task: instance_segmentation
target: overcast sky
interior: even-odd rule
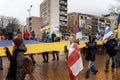
[[[26,18],[29,17],[29,14],[27,10],[29,9],[30,5],[34,5],[33,6],[31,10],[31,15],[34,16],[38,16],[40,15],[40,11],[39,6],[42,1],[45,1],[43,0],[0,0],[0,15],[9,16],[15,17],[19,19],[22,24],[25,24]],[[108,10],[110,6],[110,4],[112,4],[114,0],[68,0],[68,12],[78,12],[91,14],[95,15],[99,15],[108,13]]]

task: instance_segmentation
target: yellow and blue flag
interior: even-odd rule
[[[119,14],[117,22],[118,24],[118,38],[120,38],[120,14]]]
[[[114,28],[114,31],[115,33],[118,32],[118,28]]]
[[[42,25],[40,31],[43,31],[49,29],[50,27],[49,23],[46,23]]]

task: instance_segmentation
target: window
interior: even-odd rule
[[[83,16],[81,16],[81,19],[83,19]]]
[[[85,17],[85,21],[87,18],[88,17]]]

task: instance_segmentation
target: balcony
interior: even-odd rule
[[[60,1],[60,5],[64,5],[67,6],[67,2],[63,1]]]
[[[65,21],[65,22],[69,20],[65,19],[60,19],[60,21]]]
[[[60,16],[67,16],[67,13],[64,13],[60,12]]]
[[[61,5],[60,10],[67,11],[68,9],[66,7],[62,6]]]
[[[60,26],[67,26],[67,24],[60,24]]]

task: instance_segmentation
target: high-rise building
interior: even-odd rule
[[[67,25],[67,20],[68,22],[67,13],[67,9],[68,11],[67,4],[68,6],[67,0],[60,0],[59,3],[59,7],[60,11],[59,16],[59,21],[60,25],[59,23],[60,29],[60,31],[64,33],[68,31],[67,28],[68,30]]]
[[[59,27],[60,32],[65,32],[65,31],[67,28],[67,0],[44,0],[40,5],[40,16],[41,16],[43,20],[43,24],[44,23],[48,22],[50,24],[51,28],[50,27],[50,32],[54,31],[54,27],[56,26],[60,26]]]

